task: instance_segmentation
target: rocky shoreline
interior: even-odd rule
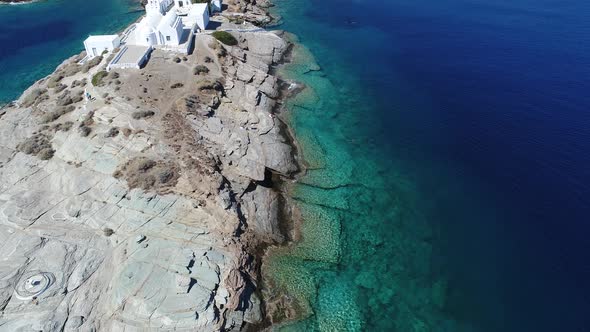
[[[290,237],[280,219],[283,200],[280,191],[282,179],[292,179],[299,169],[294,143],[278,114],[283,96],[280,80],[271,69],[282,62],[290,46],[281,33],[246,29],[252,24],[266,24],[272,21],[265,8],[271,4],[228,1],[229,21],[221,25],[239,40],[236,46],[224,45],[208,34],[196,35],[194,54],[184,57],[156,50],[145,68],[138,71],[103,71],[109,59],[101,58],[78,66],[82,54],[68,59],[51,75],[33,84],[18,101],[0,109],[0,198],[1,250],[4,260],[0,267],[0,329],[32,329],[48,331],[159,329],[226,331],[268,327],[270,321],[260,297],[260,261],[266,246],[284,243]]]

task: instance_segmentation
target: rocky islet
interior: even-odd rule
[[[298,171],[294,150],[276,111],[280,104],[280,81],[270,69],[281,61],[290,44],[278,32],[242,29],[247,25],[228,22],[223,24],[239,41],[238,46],[226,46],[207,34],[197,35],[195,52],[178,62],[175,55],[155,50],[147,66],[140,71],[112,71],[105,75],[106,58],[83,68],[77,65],[80,55],[67,60],[51,75],[37,82],[16,101],[0,111],[0,214],[3,261],[0,270],[0,327],[7,329],[34,329],[48,331],[148,329],[239,330],[250,324],[261,324],[265,318],[258,290],[259,257],[253,255],[260,247],[285,241],[279,224],[280,194],[272,184],[273,178],[290,176]],[[230,4],[230,10],[248,13],[243,19],[260,23],[271,19],[257,5]],[[209,71],[195,71],[196,66],[205,66]],[[15,296],[15,289],[22,289],[23,294]],[[82,99],[85,90],[91,99]]]

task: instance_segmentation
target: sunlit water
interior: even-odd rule
[[[276,286],[287,289],[299,310],[308,314],[304,320],[282,327],[289,331],[588,331],[590,327],[590,246],[588,232],[590,165],[590,2],[579,1],[391,0],[387,1],[339,0],[314,1],[308,0],[275,0],[285,21],[279,28],[297,33],[303,46],[295,49],[295,63],[282,69],[285,77],[306,83],[309,88],[290,103],[289,120],[302,146],[309,171],[291,193],[304,214],[303,240],[295,246],[278,251],[264,267],[264,273],[274,279]],[[142,14],[134,1],[122,0],[48,0],[32,4],[0,7],[0,104],[14,99],[33,82],[51,72],[64,59],[82,50],[82,41],[91,33],[115,33]],[[312,65],[316,60],[321,70]]]
[[[295,307],[308,314],[304,320],[281,327],[287,331],[586,331],[590,329],[590,240],[588,236],[590,204],[590,4],[582,1],[543,1],[425,0],[358,1],[346,0],[311,1],[277,0],[275,11],[285,19],[279,28],[298,34],[302,45],[295,50],[295,63],[282,69],[284,77],[305,83],[309,88],[289,104],[289,115],[309,170],[291,194],[304,215],[302,242],[276,252],[262,269],[277,287],[288,290]],[[314,60],[322,69],[315,71]]]

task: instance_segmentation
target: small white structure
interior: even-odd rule
[[[188,15],[188,17],[191,22],[195,22],[199,29],[205,30],[208,24],[210,19],[209,14],[208,4],[204,3],[200,3],[196,4],[193,4],[190,8]]]
[[[87,54],[88,58],[92,58],[101,55],[104,51],[111,52],[116,48],[120,46],[121,41],[119,35],[97,35],[93,36],[89,36],[84,42],[85,49]]]
[[[177,15],[175,11],[169,11],[160,22],[156,28],[158,39],[158,45],[170,45],[174,46],[180,44],[183,33],[183,24],[181,18]]]
[[[148,0],[148,1],[145,7],[146,12],[148,15],[152,13],[158,13],[162,15],[164,15],[168,10],[172,4],[174,2],[171,0]]]
[[[221,10],[221,0],[212,0],[211,4],[205,3],[193,3],[193,0],[148,0],[145,7],[146,15],[140,22],[127,29],[122,38],[116,35],[104,36],[91,36],[84,42],[89,58],[102,54],[103,50],[112,51],[121,45],[121,49],[107,66],[107,70],[115,69],[140,68],[149,58],[150,53],[155,49],[160,49],[165,51],[189,54],[194,44],[194,34],[207,28],[210,18],[210,10]]]
[[[126,45],[121,50],[113,59],[107,66],[107,71],[114,69],[140,69],[145,63],[147,61],[152,50],[152,46]]]
[[[149,46],[153,46],[158,44],[157,32],[156,29],[163,17],[159,11],[150,11],[137,25],[136,29],[135,38],[135,43],[138,45]]]
[[[222,10],[222,0],[212,0],[211,3],[211,8],[213,12],[221,12]]]

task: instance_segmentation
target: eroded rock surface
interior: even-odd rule
[[[255,294],[257,276],[256,259],[247,251],[258,242],[272,243],[282,241],[277,219],[278,195],[268,183],[272,174],[289,175],[296,171],[291,148],[281,133],[279,120],[272,114],[277,102],[279,82],[268,70],[281,59],[288,45],[279,35],[269,32],[236,33],[241,45],[233,47],[224,46],[208,35],[197,35],[195,53],[180,63],[173,62],[174,55],[156,51],[145,69],[119,72],[106,76],[98,87],[91,86],[92,76],[104,68],[106,60],[85,71],[74,72],[76,57],[64,63],[53,76],[40,81],[23,94],[19,104],[4,108],[0,121],[0,330],[85,331],[134,331],[150,329],[199,331],[240,330],[248,323],[258,323],[262,317],[259,300]],[[207,65],[208,73],[194,74],[195,65]],[[93,98],[87,102],[76,97],[85,89]],[[44,145],[37,147],[36,135],[42,135]],[[23,153],[22,143],[28,140],[31,146]],[[43,148],[53,153],[39,155]],[[67,113],[59,108],[68,105]]]

